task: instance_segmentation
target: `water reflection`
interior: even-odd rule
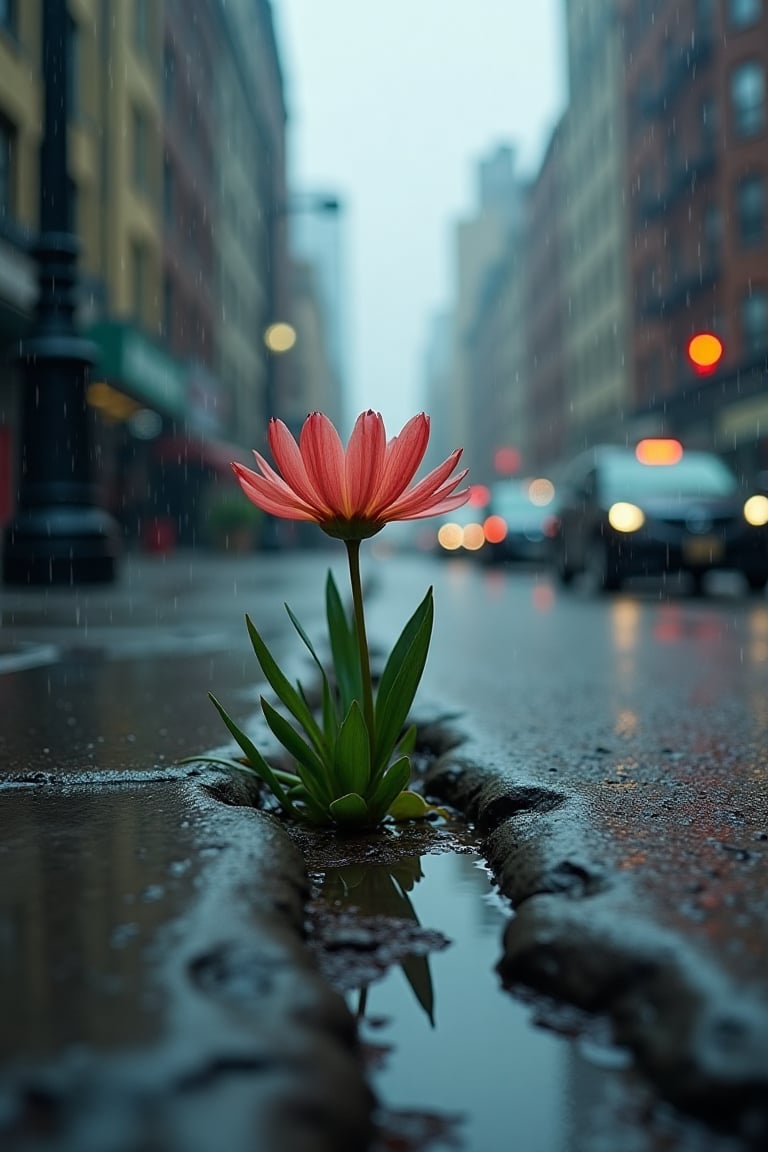
[[[400,859],[395,865],[354,865],[326,870],[321,889],[321,898],[338,912],[354,910],[358,918],[374,922],[382,918],[404,922],[418,929],[421,925],[407,894],[423,877],[420,856],[410,856]],[[435,1004],[433,983],[426,951],[437,941],[422,934],[401,930],[390,925],[385,928],[389,935],[388,944],[379,946],[384,952],[383,961],[395,948],[399,956],[398,964],[414,996],[433,1026]],[[357,1015],[363,1019],[368,1008],[368,983],[362,983],[358,990]],[[400,955],[401,949],[409,947],[413,949]],[[376,937],[375,933],[369,940],[372,944]]]
[[[163,1027],[162,1008],[148,992],[145,953],[148,943],[184,902],[193,880],[192,869],[169,866],[166,842],[168,833],[167,793],[160,789],[67,790],[52,795],[31,787],[2,794],[4,835],[0,849],[3,879],[0,899],[0,1061],[41,1058],[74,1044],[101,1049],[151,1041]],[[178,846],[185,845],[185,833],[176,831]]]
[[[363,929],[377,920],[394,961],[370,980],[336,985],[345,991],[364,989],[360,1035],[369,1056],[373,1085],[383,1106],[377,1152],[413,1145],[437,1150],[458,1147],[476,1152],[494,1152],[503,1144],[505,1131],[513,1134],[517,1147],[562,1152],[568,1147],[566,1118],[567,1052],[559,1038],[534,1026],[527,1008],[502,991],[496,970],[502,934],[509,913],[491,888],[487,872],[476,854],[448,852],[406,857],[393,866],[365,866],[328,870],[322,883],[322,898],[333,905],[340,941],[356,941],[359,948],[371,947]],[[434,938],[450,944],[405,957],[399,951],[409,934],[423,946]],[[406,1004],[401,970],[409,986]],[[412,1011],[414,995],[424,1011]],[[355,919],[343,917],[355,909]]]

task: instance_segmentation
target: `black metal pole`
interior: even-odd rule
[[[119,536],[115,521],[98,505],[98,494],[93,482],[89,416],[86,404],[86,382],[96,349],[77,332],[75,319],[78,243],[71,226],[71,200],[67,166],[67,129],[69,108],[67,43],[68,21],[66,0],[43,0],[43,68],[45,87],[45,113],[41,160],[40,234],[33,248],[38,267],[39,294],[33,333],[20,348],[23,387],[20,467],[17,514],[6,530],[3,552],[3,581],[15,585],[45,585],[111,581],[115,578]]]

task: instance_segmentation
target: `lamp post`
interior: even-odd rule
[[[118,534],[114,520],[98,505],[96,488],[93,484],[89,418],[85,394],[87,376],[94,359],[95,347],[78,333],[74,317],[76,301],[78,240],[71,232],[71,200],[67,168],[68,82],[67,38],[68,20],[66,0],[43,0],[43,68],[45,83],[44,130],[41,152],[40,232],[32,247],[37,266],[39,292],[32,334],[19,348],[23,388],[18,511],[5,532],[2,575],[5,583],[15,585],[46,585],[112,581],[116,573]]]

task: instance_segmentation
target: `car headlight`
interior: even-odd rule
[[[485,536],[482,526],[478,523],[473,522],[466,525],[463,530],[462,539],[462,545],[466,550],[475,551],[483,547],[485,540]]]
[[[626,502],[617,502],[612,505],[608,512],[608,522],[614,530],[624,533],[630,533],[638,531],[645,522],[645,516],[642,510],[636,505]]]
[[[768,523],[768,497],[761,495],[754,495],[745,502],[743,509],[743,514],[746,521],[753,526],[762,526]]]
[[[442,524],[437,533],[438,541],[441,547],[448,551],[454,551],[460,548],[462,544],[463,530],[461,526],[452,522]]]

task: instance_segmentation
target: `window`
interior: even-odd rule
[[[745,355],[756,355],[768,350],[768,290],[761,288],[756,288],[748,292],[742,299],[741,310],[742,330]]]
[[[711,34],[714,21],[714,11],[713,0],[696,0],[695,11],[696,30],[705,36]]]
[[[728,9],[728,14],[730,25],[736,28],[743,28],[755,23],[760,19],[761,14],[762,0],[729,0]]]
[[[18,24],[18,0],[0,0],[0,28],[16,36]]]
[[[137,51],[144,56],[149,56],[149,17],[147,0],[134,0],[134,41]]]
[[[163,333],[167,341],[172,341],[173,337],[174,301],[174,288],[172,279],[170,275],[166,274],[163,281]]]
[[[163,86],[164,104],[167,111],[170,111],[174,107],[175,99],[176,63],[174,52],[167,43],[164,48],[163,77]]]
[[[706,268],[712,268],[716,265],[720,252],[722,232],[722,217],[720,209],[715,204],[709,204],[705,210],[703,222],[703,243]]]
[[[736,134],[742,136],[754,135],[763,128],[765,121],[765,74],[763,65],[756,61],[747,61],[736,68],[731,75],[731,97]]]
[[[164,222],[167,227],[171,227],[174,221],[175,203],[175,175],[173,166],[170,160],[166,156],[163,169],[163,212]]]
[[[15,211],[14,164],[15,142],[15,129],[9,121],[0,116],[0,220],[14,217]]]
[[[737,189],[737,214],[739,237],[742,244],[747,246],[761,243],[765,233],[765,182],[762,175],[753,174],[743,178],[739,183]]]
[[[81,43],[78,23],[68,16],[66,45],[67,59],[67,94],[69,115],[74,119],[78,119],[81,113],[79,79],[81,71]]]
[[[131,246],[131,278],[132,308],[133,314],[137,321],[141,322],[144,312],[144,302],[146,295],[147,256],[145,246],[139,242],[134,242]]]
[[[703,152],[706,154],[710,151],[716,141],[717,127],[717,106],[715,100],[711,95],[706,95],[702,101],[701,108],[701,136],[703,147]]]
[[[67,180],[68,196],[68,226],[71,232],[78,235],[79,207],[79,190],[77,182],[69,177]]]
[[[142,192],[148,191],[148,130],[146,116],[140,111],[134,108],[133,117],[133,179],[135,187]]]

